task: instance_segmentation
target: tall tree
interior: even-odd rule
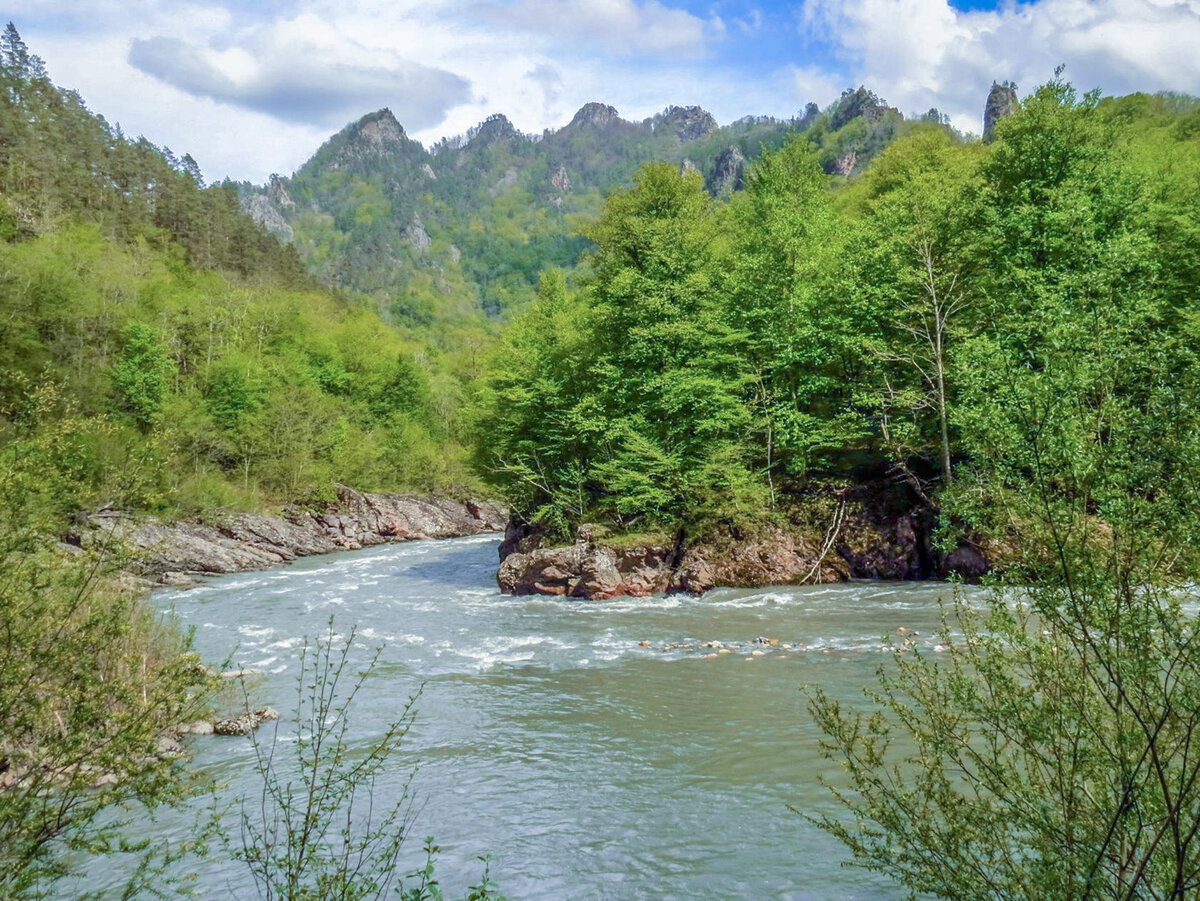
[[[743,398],[752,378],[744,365],[745,335],[732,326],[719,299],[718,270],[728,250],[723,208],[705,193],[701,175],[664,164],[650,164],[638,173],[632,190],[611,197],[601,217],[586,233],[598,246],[590,262],[595,274],[589,290],[594,316],[591,374],[596,386],[595,405],[606,416],[605,437],[614,449],[601,474],[613,493],[610,505],[621,521],[674,525],[699,521],[717,510],[747,512],[758,483],[745,467],[742,437],[749,418]],[[644,468],[656,477],[638,481],[634,475]]]
[[[873,322],[861,305],[853,303],[842,223],[838,221],[828,183],[815,152],[804,140],[794,140],[779,151],[765,156],[748,173],[746,191],[734,200],[732,213],[735,242],[723,284],[727,319],[746,335],[743,352],[753,379],[748,397],[760,450],[758,458],[773,496],[777,481],[835,467],[834,460],[864,440],[870,423],[852,401],[853,384],[863,372],[865,341]]]
[[[855,249],[861,258],[858,291],[869,298],[880,327],[870,343],[877,364],[867,396],[876,416],[884,448],[892,464],[920,494],[931,500],[935,480],[947,485],[953,481],[952,405],[955,392],[954,343],[970,333],[976,288],[973,278],[972,242],[978,238],[982,181],[978,171],[978,151],[955,144],[943,129],[923,128],[886,150],[864,177]]]

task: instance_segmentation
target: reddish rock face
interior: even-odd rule
[[[588,540],[581,540],[570,546],[511,553],[502,561],[497,577],[502,590],[514,594],[550,594],[598,600],[619,596],[645,596],[670,589],[669,549],[655,547],[620,549],[598,545]]]
[[[669,547],[651,545],[616,548],[582,540],[570,546],[511,553],[503,559],[497,577],[502,591],[514,594],[550,594],[597,600],[620,596],[646,596],[657,593],[680,592],[698,594],[717,586],[752,587],[768,584],[841,581],[849,577],[849,568],[835,553],[820,560],[820,548],[805,542],[793,533],[777,529],[763,537],[719,547],[702,543],[688,547],[681,555]]]
[[[673,592],[699,594],[716,587],[757,587],[773,584],[810,584],[836,582],[856,578],[920,580],[957,573],[972,581],[988,570],[989,562],[980,550],[967,544],[944,556],[933,544],[934,514],[902,491],[862,484],[831,496],[839,510],[834,522],[767,530],[751,537],[730,534],[688,544],[681,548],[653,545],[612,547],[593,540],[591,527],[581,527],[579,540],[571,546],[540,548],[537,531],[526,525],[511,522],[500,550],[502,562],[497,577],[501,591],[514,594],[552,594],[591,599]]]

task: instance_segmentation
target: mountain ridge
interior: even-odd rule
[[[791,119],[749,115],[722,126],[710,112],[697,105],[672,105],[639,121],[623,118],[616,107],[595,99],[582,105],[564,125],[535,134],[522,132],[502,113],[492,114],[463,134],[426,146],[410,137],[388,107],[369,112],[330,137],[289,177],[274,175],[266,186],[241,185],[244,209],[277,237],[294,244],[314,274],[340,288],[372,297],[386,317],[420,323],[479,320],[482,326],[532,297],[541,270],[548,266],[575,267],[588,245],[578,229],[596,215],[608,193],[631,184],[634,172],[647,162],[664,161],[697,171],[715,196],[727,196],[741,187],[746,167],[762,154],[801,134],[812,144],[830,176],[854,177],[901,132],[925,121],[953,131],[936,110],[910,120],[862,86],[847,90],[823,112],[812,102]]]

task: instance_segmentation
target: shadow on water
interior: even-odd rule
[[[494,589],[499,593],[495,576],[500,561],[495,546],[487,545],[488,555],[485,559],[480,545],[461,545],[431,560],[418,558],[395,570],[394,575],[412,581],[417,581],[436,586],[442,591]]]

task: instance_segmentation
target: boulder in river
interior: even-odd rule
[[[278,720],[280,715],[270,706],[252,711],[247,711],[236,717],[219,721],[213,724],[213,732],[218,735],[235,736],[248,734],[264,722]]]

